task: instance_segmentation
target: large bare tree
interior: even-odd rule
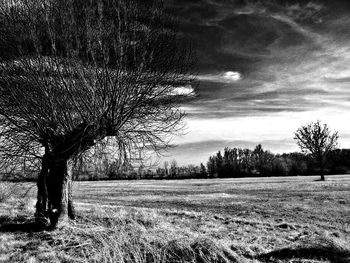
[[[174,20],[163,12],[162,4],[156,1],[106,0],[4,0],[0,5],[0,50],[5,52],[0,52],[0,104],[1,154],[7,160],[26,158],[39,158],[41,162],[41,170],[37,180],[38,192],[36,210],[36,218],[42,222],[50,222],[50,226],[54,228],[74,215],[72,199],[71,174],[73,161],[96,144],[110,141],[126,159],[133,149],[160,150],[168,146],[169,135],[181,130],[184,114],[179,107],[182,100],[191,93],[192,75],[190,71],[193,63],[192,51],[177,34]]]
[[[336,148],[337,144],[338,136],[337,132],[332,133],[327,124],[323,124],[319,121],[315,121],[317,122],[312,122],[299,128],[295,133],[295,137],[294,138],[299,146],[303,152],[309,152],[315,160],[319,165],[320,169],[321,179],[323,181],[325,180],[324,173],[324,166],[327,155],[330,151]]]

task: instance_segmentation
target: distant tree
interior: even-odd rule
[[[235,149],[230,149],[227,147],[225,147],[223,155],[223,160],[222,177],[230,177],[234,176],[235,172],[236,172],[235,169],[237,166],[236,162],[237,162],[235,151]]]
[[[301,153],[289,153],[287,154],[285,153],[280,156],[286,159],[289,166],[289,175],[292,176],[301,175],[305,175],[308,169],[308,159],[311,159],[308,157]]]
[[[239,150],[236,148],[234,148],[229,150],[229,154],[230,172],[230,176],[236,177],[236,176],[240,175],[239,160]]]
[[[165,175],[165,169],[160,167],[159,166],[156,170],[156,173],[159,178],[163,178]]]
[[[243,174],[247,175],[251,175],[251,172],[254,166],[254,162],[253,153],[250,149],[243,149],[241,152],[242,159],[241,166],[241,167]]]
[[[272,175],[275,176],[288,176],[290,171],[288,166],[287,159],[283,158],[279,156],[277,156],[277,157],[273,159],[272,164]]]
[[[141,149],[158,151],[168,146],[168,136],[181,129],[184,114],[178,105],[189,95],[181,92],[181,88],[191,85],[192,74],[190,70],[193,62],[191,48],[181,40],[176,30],[176,25],[171,17],[164,13],[161,1],[105,0],[88,1],[80,0],[1,0],[0,5],[0,158],[8,163],[32,159],[40,160],[41,168],[37,183],[38,188],[36,210],[36,218],[41,222],[50,223],[52,228],[74,216],[71,181],[73,161],[96,145],[111,142],[125,159],[130,158],[130,153],[135,149]]]
[[[164,161],[163,165],[165,172],[165,176],[168,176],[169,174],[169,170],[168,169],[169,165],[168,161]]]
[[[294,139],[296,140],[298,145],[303,152],[310,153],[318,164],[320,168],[321,180],[323,181],[325,180],[324,173],[324,166],[327,156],[329,152],[336,148],[337,144],[338,136],[337,132],[332,133],[326,123],[322,125],[320,121],[316,121],[303,126],[296,131]]]
[[[219,177],[222,176],[224,165],[224,159],[221,153],[221,151],[219,151],[216,155],[215,161],[216,159],[215,166],[217,174]]]
[[[259,172],[261,175],[263,165],[264,163],[264,151],[261,144],[258,144],[255,148],[253,152],[254,157],[255,161],[255,167]]]
[[[216,173],[216,167],[215,156],[210,156],[208,161],[207,164],[207,169],[209,177],[214,177],[214,176]]]
[[[202,162],[200,165],[199,172],[200,170],[200,176],[202,177],[206,177],[207,176],[207,172],[206,168]]]
[[[177,161],[174,159],[173,159],[170,164],[170,176],[173,178],[175,178],[177,174],[178,166]]]
[[[197,172],[197,167],[194,165],[191,164],[187,166],[185,170],[185,175],[191,178],[195,177]]]

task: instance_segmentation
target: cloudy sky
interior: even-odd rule
[[[188,113],[186,134],[173,139],[178,146],[165,154],[167,159],[175,159],[181,164],[207,162],[208,156],[226,147],[247,147],[252,148],[260,142],[264,148],[276,153],[297,151],[298,149],[293,139],[293,133],[298,127],[311,121],[321,120],[340,133],[340,147],[350,148],[350,1],[329,0],[317,1],[283,1],[223,0],[219,1],[209,0],[167,0],[168,7],[179,16],[181,32],[186,38],[191,39],[197,52],[198,60],[197,70],[200,83],[197,88],[198,98],[182,107]]]

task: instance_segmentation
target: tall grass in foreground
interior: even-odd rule
[[[200,262],[204,263],[219,262],[245,262],[244,258],[241,257],[231,250],[228,242],[216,240],[209,236],[204,234],[194,233],[187,229],[182,229],[181,226],[175,226],[161,218],[157,214],[140,210],[132,210],[127,212],[122,210],[107,213],[100,211],[98,217],[89,217],[89,219],[81,219],[80,224],[71,225],[64,229],[62,234],[57,234],[56,239],[57,249],[62,249],[67,251],[66,257],[79,261],[96,262],[133,262],[137,263],[146,262]]]
[[[346,240],[332,236],[312,234],[305,239],[284,246],[266,250],[263,245],[256,251],[251,250],[248,243],[239,243],[233,239],[227,238],[218,238],[210,232],[196,229],[195,224],[189,225],[180,221],[175,222],[169,217],[152,210],[137,208],[115,208],[107,212],[99,209],[92,211],[84,212],[84,217],[80,217],[76,222],[70,222],[61,229],[51,232],[40,232],[36,233],[20,232],[13,234],[0,233],[0,262],[79,262],[162,263],[174,263],[178,262],[199,263],[223,263],[228,262],[251,263],[268,262],[285,263],[289,262],[310,263],[345,263],[350,262],[350,247]],[[24,222],[21,218],[17,217],[18,222]],[[179,215],[184,212],[179,211]]]
[[[311,262],[320,262],[343,263],[350,262],[350,245],[341,240],[330,236],[310,236],[306,239],[289,246],[275,249],[266,253],[251,253],[245,247],[249,244],[238,244],[234,240],[224,239],[219,239],[209,234],[199,232],[181,225],[171,223],[166,217],[149,210],[121,208],[110,212],[98,211],[84,219],[80,218],[78,223],[69,225],[62,230],[54,232],[51,246],[57,251],[65,251],[58,254],[60,260],[70,262],[126,262],[141,263],[191,262],[206,263],[237,262],[241,263],[250,262]]]

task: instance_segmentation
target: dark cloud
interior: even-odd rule
[[[223,0],[219,1],[205,0],[166,0],[170,11],[179,16],[181,34],[192,41],[198,56],[197,72],[200,83],[197,89],[198,97],[184,105],[184,109],[189,113],[189,123],[196,119],[196,124],[205,123],[204,129],[210,129],[217,124],[215,120],[229,120],[239,125],[240,118],[244,118],[246,127],[255,127],[253,122],[261,118],[275,118],[273,122],[288,123],[288,115],[293,115],[295,125],[299,125],[297,119],[307,117],[334,120],[341,116],[350,115],[349,109],[350,59],[350,1],[344,0],[334,1],[322,0],[289,0],[283,1]],[[206,134],[205,130],[195,129],[202,139],[203,143],[180,145],[179,150],[175,150],[175,155],[179,155],[181,150],[193,153],[220,147],[230,141],[239,144],[239,136],[232,140],[215,141],[213,136],[221,136],[214,133]],[[277,148],[277,144],[282,143],[285,147],[292,145],[291,140],[279,139],[277,130],[274,140],[268,141],[264,139],[268,147]],[[294,126],[282,124],[272,127],[286,134],[292,134]],[[251,145],[259,141],[254,137],[259,137],[259,129],[255,135],[243,140]],[[189,130],[190,137],[196,139],[196,135]],[[225,122],[220,121],[220,127],[225,127]],[[241,136],[245,138],[246,132],[242,131]],[[350,129],[345,132],[350,134]],[[230,137],[228,133],[225,138]],[[339,127],[343,127],[340,122]]]
[[[313,78],[308,71],[315,71],[323,65],[312,65],[312,63],[325,61],[330,62],[338,60],[324,48],[322,30],[315,31],[311,29],[316,25],[324,30],[332,22],[336,24],[332,18],[325,16],[326,7],[324,3],[304,1],[287,1],[284,5],[258,1],[241,3],[236,1],[216,2],[216,4],[209,2],[200,8],[200,1],[194,1],[192,6],[187,4],[186,12],[180,12],[184,17],[183,30],[198,44],[199,66],[199,71],[219,75],[226,71],[236,71],[242,74],[242,80],[233,83],[211,82],[202,81],[198,88],[199,97],[197,102],[193,102],[192,105],[206,109],[209,116],[219,117],[221,111],[224,118],[230,114],[238,116],[260,113],[308,110],[314,107],[324,107],[327,103],[322,99],[328,96],[328,91]],[[195,10],[196,20],[191,20],[191,12]],[[209,15],[201,9],[208,10],[216,10]],[[332,19],[325,23],[324,19]],[[318,24],[325,24],[323,28]],[[240,106],[235,108],[232,104]],[[202,116],[201,112],[198,116]]]
[[[346,83],[350,84],[350,76],[348,77],[332,78],[324,78],[324,81],[330,83]]]
[[[249,72],[253,66],[266,56],[275,56],[270,49],[272,45],[280,47],[288,47],[298,45],[309,41],[307,36],[298,31],[289,23],[281,18],[286,17],[286,13],[290,14],[291,18],[295,17],[299,20],[317,20],[317,13],[322,9],[322,5],[306,3],[296,4],[295,1],[289,1],[282,5],[274,1],[203,1],[167,1],[170,10],[179,17],[182,33],[193,42],[197,49],[199,60],[199,71],[218,70],[234,70],[239,69],[244,72]]]
[[[240,14],[227,17],[218,23],[224,28],[226,32],[221,49],[227,53],[239,54],[248,57],[264,57],[273,56],[272,52],[270,49],[271,45],[277,45],[284,48],[301,44],[308,41],[306,37],[293,29],[289,24],[284,21],[281,21],[271,16],[264,14],[254,15],[256,14]]]

